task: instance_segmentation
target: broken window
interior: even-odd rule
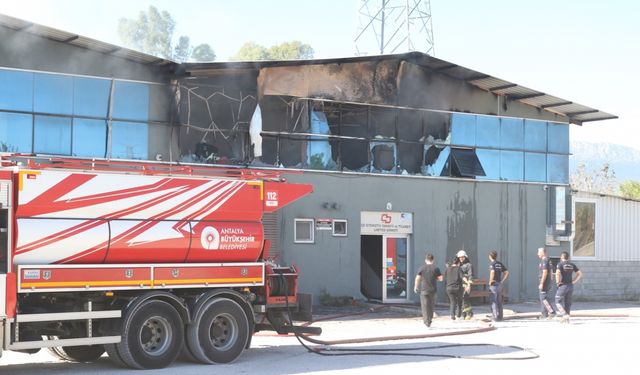
[[[396,173],[396,146],[394,143],[386,142],[370,142],[371,156],[371,172],[385,172]]]
[[[441,175],[445,176],[460,177],[467,177],[474,178],[477,176],[484,176],[485,173],[476,155],[475,150],[471,149],[457,148],[451,148],[449,158],[442,171]]]
[[[192,80],[185,80],[177,83],[175,96],[178,112],[178,120],[181,125],[178,142],[180,154],[180,161],[189,162],[229,164],[243,164],[251,160],[250,153],[249,124],[257,104],[255,93],[255,81],[252,88],[250,80],[240,77],[230,81],[228,77],[213,78]]]

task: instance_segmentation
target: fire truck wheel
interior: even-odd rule
[[[116,345],[117,352],[125,364],[132,368],[141,369],[147,369],[164,368],[173,362],[180,353],[183,344],[184,332],[183,323],[181,317],[175,308],[167,302],[156,300],[151,300],[143,303],[133,311],[127,314],[122,325],[122,341]]]
[[[90,346],[57,347],[49,348],[50,352],[59,358],[64,360],[78,362],[91,362],[95,361],[102,356],[105,352],[104,346],[100,345],[92,345]]]
[[[187,329],[187,345],[192,355],[199,361],[207,364],[232,362],[242,354],[250,335],[248,319],[242,307],[235,301],[225,298],[215,298],[206,302],[197,315],[192,323]]]

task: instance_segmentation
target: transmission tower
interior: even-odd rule
[[[423,52],[435,56],[430,0],[360,0],[357,11],[357,26],[354,42],[356,56],[366,55],[389,54],[416,51]]]

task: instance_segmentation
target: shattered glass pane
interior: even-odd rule
[[[442,147],[444,146],[429,145],[431,146],[425,146],[425,164],[423,168],[423,175],[434,176],[448,175],[448,171],[443,175],[443,170],[446,163],[448,159],[450,152],[450,146]]]
[[[331,146],[329,142],[329,137],[319,137],[309,136],[307,144],[307,165],[312,169],[327,169],[333,163]],[[323,112],[311,111],[311,119],[310,134],[330,135],[330,130],[326,116]]]
[[[373,172],[395,172],[396,170],[395,165],[396,167],[395,159],[396,161],[396,149],[395,144],[381,143],[371,143],[371,157],[372,161],[371,170]]]

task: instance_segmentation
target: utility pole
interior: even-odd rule
[[[360,0],[356,14],[357,24],[354,41],[355,55],[360,56],[364,55],[389,54],[416,51],[423,52],[435,56],[430,0]]]

